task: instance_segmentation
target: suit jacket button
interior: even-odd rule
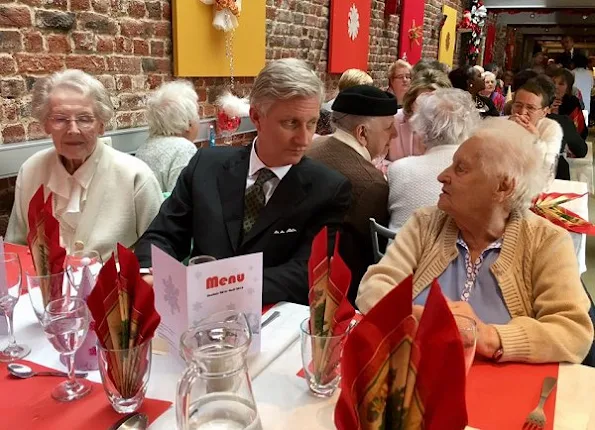
[[[74,243],[74,250],[76,251],[80,251],[84,250],[84,242],[83,242],[79,240]]]

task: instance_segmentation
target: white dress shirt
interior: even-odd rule
[[[277,167],[267,167],[258,156],[256,152],[257,138],[255,138],[252,147],[250,155],[248,175],[246,183],[246,189],[252,186],[256,181],[260,169],[265,168],[274,173],[275,177],[271,179],[263,184],[263,191],[265,195],[265,205],[268,203],[278,185],[283,178],[289,171],[293,165],[288,165]]]

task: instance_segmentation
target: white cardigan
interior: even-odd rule
[[[61,240],[68,253],[83,248],[98,251],[106,262],[118,242],[127,247],[132,246],[144,232],[157,214],[162,201],[162,194],[155,176],[146,164],[132,156],[98,142],[96,151],[101,151],[98,158],[96,170],[89,185],[87,195],[78,225],[74,230],[61,227]],[[30,200],[41,184],[47,184],[51,174],[51,167],[55,166],[57,154],[54,147],[35,153],[23,164],[18,174],[15,190],[15,200],[6,235],[6,241],[25,245],[28,232],[28,209]],[[46,187],[45,194],[46,199],[49,191]]]
[[[397,231],[403,226],[416,209],[427,206],[436,206],[441,191],[442,185],[438,182],[437,177],[442,171],[452,164],[452,158],[459,145],[441,145],[429,149],[425,154],[418,156],[412,156],[399,159],[395,161],[389,166],[388,173],[389,192],[388,207],[390,216],[389,229]]]

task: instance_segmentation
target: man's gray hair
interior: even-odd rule
[[[286,58],[270,62],[263,68],[257,77],[252,87],[250,97],[250,105],[263,114],[265,114],[274,102],[280,100],[287,100],[296,97],[317,97],[320,101],[320,105],[324,100],[324,84],[312,69],[302,60],[294,58]]]
[[[94,77],[80,70],[74,69],[69,69],[52,74],[46,78],[38,80],[33,88],[32,101],[32,110],[33,116],[43,123],[46,119],[49,112],[49,100],[53,92],[62,89],[70,89],[79,92],[86,97],[90,97],[94,103],[94,113],[104,124],[108,123],[114,115],[114,108],[108,92],[100,81]]]
[[[157,90],[148,97],[147,102],[147,119],[149,127],[149,132],[151,136],[180,136],[189,128],[189,124],[193,121],[198,122],[200,118],[198,112],[198,97],[192,84],[187,81],[179,80],[162,84]]]
[[[423,137],[425,145],[428,149],[440,145],[459,145],[470,137],[480,124],[480,117],[470,93],[453,88],[439,89],[431,93],[421,94],[416,101],[416,112],[410,120],[413,131]]]
[[[510,200],[510,211],[523,211],[529,208],[533,198],[543,191],[547,182],[549,166],[545,163],[544,156],[537,145],[537,137],[515,122],[501,118],[490,118],[482,121],[481,127],[472,135],[484,142],[480,159],[482,169],[493,178],[499,180],[505,177],[515,181],[516,185]]]
[[[331,121],[332,125],[339,129],[348,133],[353,134],[353,131],[360,125],[367,125],[373,117],[368,116],[364,116],[341,113],[341,112],[332,111],[331,117]]]

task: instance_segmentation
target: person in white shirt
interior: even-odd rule
[[[590,114],[591,108],[591,95],[594,84],[593,72],[587,68],[588,64],[587,56],[579,55],[576,56],[574,61],[576,68],[572,72],[575,77],[575,86],[581,93],[584,106],[584,110],[587,110]]]
[[[147,101],[147,117],[150,137],[144,144],[140,146],[135,155],[150,167],[159,182],[162,192],[167,193],[172,191],[181,172],[197,151],[194,141],[198,135],[199,128],[198,97],[191,83],[186,81],[175,81],[165,83],[150,96]]]
[[[524,127],[528,131],[537,137],[535,143],[543,157],[545,170],[548,172],[548,179],[545,186],[549,186],[556,176],[557,162],[562,147],[563,133],[561,126],[555,121],[545,117],[549,112],[549,97],[542,85],[534,80],[530,80],[515,92],[509,119]]]
[[[423,155],[406,157],[393,161],[388,170],[389,194],[388,207],[390,214],[389,229],[398,231],[418,208],[435,205],[441,190],[442,185],[437,181],[437,176],[452,163],[452,158],[461,143],[465,141],[476,129],[480,124],[480,116],[471,95],[467,92],[457,89],[439,89],[434,92],[423,94],[416,99],[416,111],[410,120],[414,132],[422,136],[427,149]]]
[[[79,70],[67,70],[55,73],[46,79],[38,81],[33,91],[34,114],[52,139],[53,147],[37,152],[23,164],[18,174],[15,189],[15,200],[8,226],[6,241],[25,245],[29,228],[27,219],[30,200],[39,187],[43,184],[45,199],[52,192],[54,215],[60,223],[60,239],[67,252],[85,249],[96,250],[104,260],[108,258],[118,242],[127,247],[134,245],[158,212],[162,199],[158,182],[148,166],[136,158],[98,142],[114,112],[109,93],[97,79]]]

